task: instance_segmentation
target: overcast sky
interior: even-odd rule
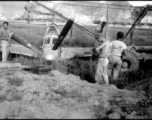
[[[149,4],[152,5],[152,1],[128,1],[131,5],[136,6],[141,6]]]
[[[136,6],[143,6],[148,4],[152,5],[152,1],[128,1],[131,5]],[[105,1],[100,1],[101,3]]]

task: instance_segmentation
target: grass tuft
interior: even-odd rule
[[[11,85],[13,85],[17,87],[22,86],[23,82],[23,80],[19,78],[9,78],[8,84],[9,83]]]

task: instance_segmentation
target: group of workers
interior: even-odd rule
[[[95,74],[95,79],[96,83],[109,85],[110,84],[109,80],[114,81],[116,81],[118,79],[119,73],[121,69],[122,61],[122,54],[125,53],[126,48],[127,48],[126,44],[122,41],[121,41],[124,36],[124,33],[122,32],[118,32],[116,36],[116,40],[114,40],[112,41],[107,38],[105,38],[106,28],[105,30],[106,22],[102,22],[96,29],[96,33],[95,37],[99,42],[100,40],[101,44],[95,48],[93,50],[94,53],[98,53],[98,61]]]

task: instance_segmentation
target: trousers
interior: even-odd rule
[[[111,79],[115,81],[116,80],[118,79],[119,73],[121,69],[122,61],[120,56],[112,55],[109,57],[109,68],[108,72]]]
[[[109,85],[108,75],[107,71],[107,67],[109,62],[108,58],[99,58],[98,60],[97,67],[95,75],[95,81],[100,84],[105,84]]]
[[[1,40],[2,52],[2,62],[6,62],[9,54],[10,49],[9,51],[9,42],[5,40]]]

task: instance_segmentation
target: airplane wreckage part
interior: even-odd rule
[[[16,34],[13,34],[11,38],[22,45],[28,48],[41,55],[43,54],[43,50],[39,47],[34,44],[27,41],[27,40]]]
[[[62,19],[64,19],[64,20],[68,21],[69,19],[62,15],[61,13],[59,13],[43,5],[44,5],[36,1],[33,1],[36,2],[39,5],[43,7],[56,15],[62,18]],[[97,39],[95,39],[95,35],[89,31],[84,28],[83,27],[77,24],[74,21],[73,24],[76,27],[78,28],[85,33],[92,37],[92,38],[94,38],[95,40],[97,40],[99,43],[100,41],[98,41]],[[33,9],[33,12],[35,11],[35,12],[38,12],[38,11],[36,11]],[[31,11],[31,9],[29,11]],[[33,8],[34,8],[34,7]]]
[[[35,66],[25,66],[25,67],[20,64],[21,63],[16,64],[12,64],[9,62],[1,64],[0,63],[0,68],[15,67],[19,67],[23,69],[24,70],[25,70],[38,74],[50,71],[51,69],[52,71],[52,66],[48,65],[50,66],[46,65],[42,66],[39,65]],[[16,34],[13,34],[11,37],[12,39],[24,46],[28,48],[41,55],[43,54],[43,50],[34,44],[29,42],[25,39],[21,37]]]
[[[64,27],[61,32],[58,38],[55,42],[54,46],[53,46],[52,50],[54,50],[58,49],[58,45],[59,47],[65,37],[69,31],[73,24],[73,21],[69,19]]]
[[[48,25],[47,29],[44,36],[42,46],[43,52],[44,50],[43,57],[47,60],[48,60],[52,61],[58,59],[58,57],[60,54],[59,55],[60,48],[56,50],[52,50],[53,47],[55,42],[56,42],[57,39],[60,33],[58,26],[54,23],[50,23],[52,24]]]

